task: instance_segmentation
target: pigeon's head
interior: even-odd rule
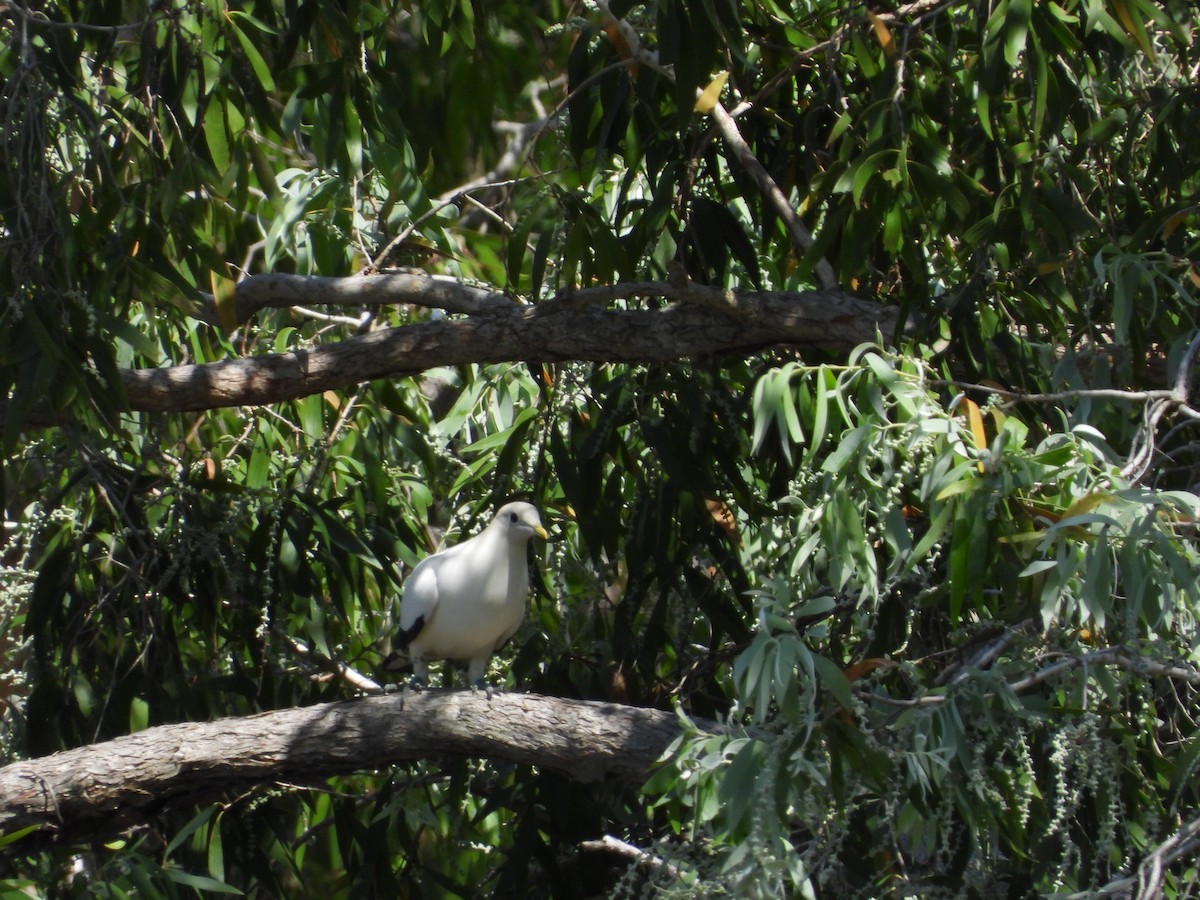
[[[544,538],[548,537],[547,533],[540,521],[538,510],[530,503],[518,501],[507,504],[499,509],[490,526],[502,530],[506,538],[511,541],[527,541],[535,535]]]

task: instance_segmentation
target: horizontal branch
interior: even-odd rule
[[[1112,665],[1143,676],[1159,676],[1200,686],[1200,670],[1183,666],[1169,665],[1127,650],[1120,645],[1100,649],[1078,656],[1067,656],[1024,677],[1008,683],[1007,688],[1014,694],[1021,693],[1071,670],[1096,665]],[[863,689],[855,689],[854,694],[864,701],[905,708],[940,705],[951,700],[951,695],[929,693],[910,698],[897,698]],[[981,662],[980,668],[995,661],[993,657]],[[961,681],[961,673],[950,681]]]
[[[1014,405],[1018,403],[1044,403],[1057,404],[1064,401],[1080,399],[1100,399],[1135,403],[1177,399],[1176,393],[1171,390],[1133,390],[1102,388],[1071,389],[1053,392],[1029,393],[987,384],[956,380],[933,379],[930,384],[988,393],[1003,398],[1007,405]]]
[[[262,278],[271,279],[261,295],[253,294],[258,308],[304,295],[306,306],[350,302],[347,297],[390,294],[391,302],[405,302],[410,287],[428,302],[437,291],[445,291],[435,305],[476,314],[464,319],[446,319],[369,332],[318,348],[204,364],[121,371],[129,409],[144,411],[185,411],[280,402],[377,379],[408,376],[436,367],[476,363],[584,361],[632,364],[660,363],[690,358],[748,352],[774,345],[841,353],[895,331],[897,311],[837,291],[736,293],[693,283],[640,282],[629,285],[582,289],[536,305],[519,305],[500,294],[415,275],[313,281],[292,276],[256,276],[238,287],[239,308],[244,287]],[[625,297],[650,295],[679,300],[678,304],[658,309],[608,309],[595,306]],[[446,305],[469,297],[472,310]]]
[[[620,705],[513,693],[496,694],[491,700],[473,691],[430,691],[402,699],[394,694],[207,722],[158,726],[135,734],[0,768],[0,830],[7,833],[31,825],[42,834],[65,842],[103,837],[144,822],[172,804],[198,802],[224,791],[284,781],[301,783],[343,773],[377,769],[421,759],[482,757],[552,769],[584,783],[608,779],[636,784],[644,780],[681,728],[677,716],[668,712]]]
[[[453,279],[407,273],[339,277],[329,276],[306,276],[282,273],[265,273],[246,278],[237,285],[235,297],[236,322],[242,324],[264,309],[278,309],[299,306],[372,306],[404,304],[441,309],[454,313],[474,314],[516,305],[504,293],[463,284]],[[203,301],[191,316],[212,326],[220,326],[222,322],[215,300],[208,294]]]

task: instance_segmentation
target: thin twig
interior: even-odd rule
[[[740,104],[737,108],[739,115],[755,105],[759,105],[763,99],[776,91],[799,71],[800,67],[811,58],[839,45],[853,28],[860,27],[868,21],[865,16],[857,16],[847,21],[829,38],[796,53],[791,63],[784,69],[767,80],[749,103]],[[914,16],[919,20],[939,14],[949,7],[959,4],[964,0],[918,0],[900,7],[894,12],[879,12],[876,19],[886,24],[891,24],[907,17]]]
[[[1130,653],[1125,647],[1113,646],[1078,656],[1067,657],[1018,680],[1008,683],[1007,687],[1014,695],[1023,692],[1069,670],[1094,664],[1111,664],[1137,674],[1157,675],[1200,686],[1200,671],[1162,663],[1144,656]],[[854,694],[864,701],[897,707],[910,708],[939,705],[950,699],[950,695],[938,694],[926,694],[912,698],[898,698],[874,693],[864,689],[856,689]]]
[[[19,4],[11,1],[0,3],[0,15],[6,12],[13,13],[26,24],[53,30],[121,36],[134,35],[142,29],[155,24],[168,16],[160,13],[138,21],[116,25],[99,25],[52,21],[40,10],[35,11],[26,9]]]
[[[1200,345],[1200,329],[1198,329],[1192,338],[1180,361],[1174,385],[1174,392],[1179,403],[1184,404],[1188,402],[1189,391],[1188,389],[1192,365]]]
[[[501,177],[519,166],[526,147],[549,126],[557,121],[562,112],[573,97],[610,72],[626,67],[631,64],[624,60],[605,67],[586,78],[546,116],[536,121],[508,130],[511,136],[505,152],[495,166],[486,174],[439,196],[432,208],[411,222],[362,270],[360,274],[374,274],[379,268],[376,260],[385,260],[393,249],[398,246],[412,234],[418,226],[451,205],[474,192],[507,187],[542,179],[549,173],[541,173],[530,176],[510,179]]]
[[[784,223],[795,247],[801,253],[811,248],[813,239],[782,191],[743,138],[734,119],[718,100],[710,113],[719,131],[738,161],[750,176],[768,203],[773,207]],[[599,0],[598,7],[616,26],[630,48],[633,59],[654,69],[672,81],[676,80],[673,72],[659,63],[657,55],[645,51],[635,30],[625,20],[615,17],[605,0]],[[836,274],[826,259],[822,258],[815,264],[814,271],[818,284],[825,290],[837,288]],[[696,88],[697,99],[703,92],[703,88]],[[736,108],[742,112],[742,104]]]
[[[303,306],[296,305],[289,308],[298,314],[305,317],[335,324],[347,325],[360,329],[370,318],[370,312],[365,312],[357,317],[350,317],[321,313]]]
[[[802,253],[812,248],[813,238],[801,221],[785,195],[742,137],[733,118],[718,100],[711,111],[711,116],[722,136],[767,201],[781,217],[797,251]],[[833,268],[826,259],[820,257],[814,268],[814,273],[821,288],[830,289],[837,287],[837,280]]]
[[[1044,668],[1026,677],[1014,682],[1009,683],[1009,689],[1014,693],[1019,693],[1050,679],[1065,671],[1094,663],[1102,663],[1106,662],[1117,664],[1117,658],[1121,649],[1117,647],[1110,647],[1079,656],[1072,656]]]
[[[297,655],[309,659],[320,666],[332,672],[353,687],[366,693],[377,694],[384,694],[384,689],[372,679],[360,673],[348,665],[337,660],[328,659],[314,651],[304,643],[290,636],[285,634],[283,639]]]
[[[474,191],[511,186],[542,177],[542,175],[525,178],[508,179],[494,182],[472,182],[441,196],[431,208],[407,224],[368,264],[359,274],[368,275],[378,272],[379,268],[377,261],[386,259],[392,251],[410,237],[419,226],[448,207],[453,205],[461,198]]]
[[[661,858],[618,838],[606,834],[601,839],[582,841],[577,845],[579,849],[589,851],[603,851],[615,853],[654,871],[660,871],[674,879],[682,877],[677,867]]]
[[[936,386],[953,387],[965,390],[981,391],[1005,398],[1007,407],[1019,403],[1054,403],[1075,399],[1106,399],[1131,402],[1145,402],[1174,399],[1174,392],[1170,390],[1159,390],[1137,391],[1101,388],[1091,389],[1073,389],[1055,392],[1039,393],[1025,393],[992,385],[949,379],[931,379],[926,383]]]
[[[465,202],[473,206],[477,209],[486,217],[497,223],[503,232],[509,235],[513,234],[515,230],[513,226],[504,218],[489,207],[479,201],[469,194],[464,195]]]
[[[1165,870],[1179,860],[1200,849],[1200,818],[1195,818],[1185,824],[1141,860],[1135,873],[1112,881],[1100,890],[1096,896],[1117,896],[1126,897],[1130,900],[1151,900],[1161,897]]]

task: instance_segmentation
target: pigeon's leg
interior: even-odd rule
[[[427,686],[428,664],[423,659],[416,658],[412,659],[413,673],[401,690],[401,708],[410,694],[422,691]]]
[[[382,692],[385,694],[410,691],[421,691],[426,685],[426,681],[425,677],[414,674],[406,680],[382,685]]]
[[[408,687],[415,691],[423,690],[428,685],[428,662],[424,658],[414,655],[411,660],[412,668],[412,675],[408,683]]]
[[[491,656],[473,659],[469,662],[467,675],[472,691],[483,690],[488,700],[491,700],[495,689],[485,681],[485,673]]]

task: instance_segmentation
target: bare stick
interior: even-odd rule
[[[811,248],[814,239],[799,219],[787,198],[744,140],[733,118],[718,101],[710,111],[717,128],[739,162],[751,177],[766,200],[775,210],[784,223],[794,246],[801,253]],[[674,72],[659,63],[657,55],[645,51],[636,32],[628,22],[613,15],[606,0],[600,0],[597,5],[605,15],[613,21],[630,47],[633,60],[647,65],[671,80],[675,80]],[[815,264],[814,273],[821,288],[828,290],[838,287],[836,276],[829,262],[822,258]],[[744,103],[738,106],[739,112],[749,108]],[[697,98],[704,92],[697,88]]]
[[[801,253],[811,248],[814,240],[799,218],[780,188],[751,150],[740,133],[734,120],[718,101],[710,113],[723,137],[740,163],[754,181],[766,200],[780,216],[797,251]],[[817,262],[813,271],[820,286],[825,289],[833,289],[838,285],[832,266],[822,257]]]

